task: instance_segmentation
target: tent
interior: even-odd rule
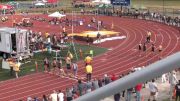
[[[40,2],[38,3],[36,3],[35,6],[44,6],[45,4]]]
[[[67,15],[60,14],[60,13],[56,11],[57,12],[55,12],[47,16],[50,17],[54,17],[58,18],[65,17]]]
[[[99,7],[97,8],[102,8],[102,9],[106,8],[110,8],[112,6],[108,4],[101,4],[97,6]]]
[[[92,1],[92,3],[96,3],[105,4],[111,4],[111,1],[109,0],[96,0]]]

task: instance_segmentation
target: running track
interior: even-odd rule
[[[137,50],[137,44],[145,41],[145,36],[147,31],[151,31],[153,33],[152,38],[157,48],[161,43],[163,47],[162,54],[163,58],[172,54],[180,50],[180,43],[177,37],[180,36],[178,31],[176,28],[154,22],[135,19],[122,18],[114,17],[106,17],[102,16],[98,19],[102,19],[107,26],[113,22],[115,26],[114,31],[120,31],[121,35],[125,35],[128,37],[124,40],[119,40],[106,42],[99,45],[99,47],[105,47],[111,49],[104,54],[95,57],[93,61],[93,77],[102,77],[106,73],[109,75],[114,74],[119,75],[123,73],[127,73],[132,67],[146,66],[144,65],[158,61],[158,54],[152,54],[150,51],[150,43],[148,46],[147,57],[143,56],[139,57],[139,53]],[[44,94],[50,94],[54,90],[58,90],[60,89],[65,90],[66,86],[67,87],[71,86],[78,81],[68,78],[61,78],[50,74],[40,73],[36,73],[34,74],[28,75],[17,79],[13,79],[1,82],[0,83],[0,101],[17,101],[20,99],[24,99],[29,96],[33,97],[36,96],[40,97]],[[79,68],[78,75],[85,77],[83,61],[78,62]],[[57,27],[48,26],[49,29],[44,30],[58,32],[57,28]],[[76,28],[75,32],[82,30],[84,28]],[[92,18],[83,16],[81,18],[87,19]],[[38,30],[43,29],[40,24]],[[36,27],[32,28],[36,30]]]

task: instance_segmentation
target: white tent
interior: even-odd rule
[[[40,2],[38,3],[36,3],[35,6],[44,6],[45,4]]]
[[[111,4],[111,1],[109,0],[93,0],[92,3],[96,3],[105,4]]]
[[[59,12],[55,12],[47,16],[50,17],[56,17],[59,18],[67,16],[59,13]]]

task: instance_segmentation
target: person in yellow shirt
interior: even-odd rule
[[[18,74],[20,70],[20,63],[18,61],[16,64],[15,62],[14,69],[16,77],[17,78],[18,78]]]
[[[49,33],[47,31],[45,34],[46,39],[49,35]]]
[[[92,80],[91,79],[92,71],[92,66],[91,65],[87,65],[86,68],[87,80],[88,81]]]
[[[85,66],[89,64],[91,64],[92,60],[92,59],[88,54],[87,56],[84,61],[85,61],[86,65],[85,63]]]
[[[11,59],[8,59],[9,64],[10,68],[10,76],[13,76],[13,68],[14,64],[13,59],[9,58]]]

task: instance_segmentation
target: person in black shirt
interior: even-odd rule
[[[180,79],[177,85],[176,83],[175,90],[176,88],[176,100],[174,101],[179,101],[180,100]],[[178,99],[179,97],[179,100]]]
[[[89,34],[88,36],[87,34],[86,41],[89,47],[90,39]]]

